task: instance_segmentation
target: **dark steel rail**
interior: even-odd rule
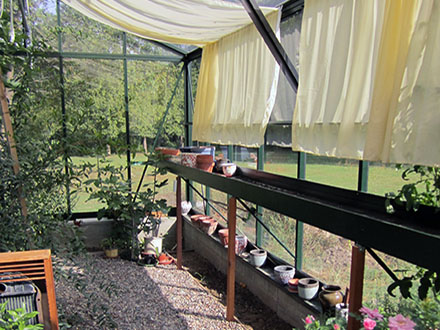
[[[195,181],[285,215],[332,233],[354,241],[366,247],[372,248],[423,267],[436,271],[440,271],[440,259],[437,254],[440,249],[440,214],[431,213],[429,208],[416,213],[408,213],[399,209],[394,215],[387,214],[385,210],[385,198],[365,193],[343,189],[248,169],[239,168],[237,177],[230,178],[169,162],[163,161],[160,166],[179,176]]]

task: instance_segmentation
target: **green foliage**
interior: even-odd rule
[[[38,311],[30,312],[26,312],[25,306],[12,310],[7,310],[6,308],[7,302],[0,305],[0,329],[11,330],[36,330],[43,329],[43,325],[39,324],[33,325],[29,324],[29,321],[33,318],[38,315]]]
[[[379,313],[386,317],[400,314],[410,319],[416,323],[415,329],[438,329],[440,325],[440,301],[432,296],[422,300],[417,297],[413,299],[401,299],[396,302],[390,300],[389,296],[385,295],[383,298],[379,299],[378,308]]]
[[[318,329],[323,330],[333,330],[346,329],[347,323],[347,322],[344,318],[338,317],[322,317],[322,319],[316,319],[312,316],[310,315],[306,317],[305,322],[305,329],[310,330]]]
[[[407,181],[397,193],[398,194],[391,192],[386,195],[387,199],[386,204],[387,211],[391,213],[395,211],[390,201],[394,201],[397,205],[404,206],[407,211],[417,211],[421,205],[431,206],[435,208],[436,212],[440,211],[440,168],[419,165],[407,166],[398,165],[397,169],[404,169],[401,176],[403,180]]]
[[[7,15],[8,11],[4,11],[2,18],[0,33],[0,46],[4,52],[0,60],[0,64],[3,74],[1,78],[10,91],[11,97],[9,105],[20,168],[19,174],[15,175],[12,169],[12,161],[5,131],[0,130],[0,190],[1,200],[0,215],[2,234],[0,238],[0,249],[13,251],[34,248],[50,248],[55,252],[67,249],[73,250],[82,247],[78,239],[70,239],[66,243],[64,238],[77,229],[67,227],[63,217],[68,211],[66,200],[66,183],[75,176],[73,168],[65,173],[65,161],[62,157],[65,143],[62,134],[61,117],[53,107],[57,102],[59,88],[58,69],[55,61],[40,55],[49,49],[44,42],[34,42],[27,48],[23,46],[26,35],[17,28],[15,40],[11,42],[8,35],[10,28]],[[25,198],[28,212],[27,216],[21,214],[20,197]],[[73,243],[69,247],[67,243]]]
[[[0,251],[14,251],[34,249],[50,249],[58,257],[62,257],[63,262],[54,261],[55,278],[66,277],[73,288],[84,291],[91,283],[83,280],[79,274],[70,271],[73,267],[66,267],[66,262],[85,249],[77,227],[68,224],[65,217],[69,210],[66,197],[76,185],[81,174],[66,155],[67,146],[71,144],[71,140],[63,134],[62,115],[60,108],[60,93],[58,60],[47,58],[42,55],[51,49],[42,41],[32,41],[28,47],[23,47],[26,36],[17,26],[15,41],[9,41],[9,10],[5,10],[1,18],[0,31],[0,47],[3,53],[0,59],[0,66],[3,74],[0,78],[10,91],[9,107],[20,168],[19,174],[15,174],[12,168],[13,163],[7,142],[8,137],[2,128],[0,132],[0,206]],[[87,304],[95,311],[105,328],[110,328],[113,322],[106,306],[96,304],[91,294],[86,297]],[[27,217],[21,212],[20,197],[24,197],[28,212]],[[66,312],[58,305],[61,323]],[[104,290],[112,286],[103,283]],[[16,318],[24,316],[13,314]]]
[[[412,293],[414,287],[412,282],[418,282],[417,292],[416,296],[422,300],[426,299],[430,292],[433,297],[440,297],[440,278],[439,273],[419,267],[418,268],[418,272],[410,276],[406,276],[399,280],[392,283],[388,288],[388,293],[394,297],[393,291],[398,287],[403,298],[414,298],[414,293]]]
[[[98,219],[105,217],[113,220],[113,227],[112,238],[123,242],[121,248],[127,248],[132,250],[132,256],[137,254],[137,236],[142,230],[146,233],[153,233],[157,230],[161,220],[151,215],[159,212],[168,213],[167,201],[163,199],[155,199],[159,189],[167,184],[167,180],[159,181],[157,176],[166,172],[155,165],[161,160],[162,155],[155,153],[151,153],[148,158],[147,164],[153,168],[153,173],[154,179],[152,184],[144,184],[144,190],[139,191],[136,197],[134,192],[132,192],[131,183],[125,176],[126,168],[115,166],[104,160],[98,160],[97,177],[88,179],[84,183],[86,186],[86,191],[90,193],[89,199],[95,199],[106,205],[98,211]],[[89,163],[84,165],[91,173],[95,166]]]
[[[110,237],[108,238],[104,238],[101,242],[101,247],[105,250],[117,249],[125,244],[124,243],[124,242],[118,239],[117,239]]]
[[[395,211],[392,202],[399,206],[404,206],[407,211],[417,212],[421,205],[433,207],[436,213],[440,211],[440,168],[416,165],[408,166],[397,165],[397,169],[404,169],[401,176],[403,180],[408,182],[401,187],[397,194],[392,192],[386,194],[386,206],[387,212],[392,213]],[[418,272],[410,276],[406,276],[391,284],[388,288],[388,293],[394,297],[393,291],[398,287],[403,298],[412,298],[411,289],[415,281],[419,282],[417,293],[419,299],[423,300],[427,298],[430,288],[434,296],[440,296],[440,278],[439,274],[419,267]]]

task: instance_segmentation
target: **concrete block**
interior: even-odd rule
[[[270,274],[252,266],[245,260],[237,256],[236,261],[236,281],[246,284],[249,290],[283,319],[294,327],[303,328],[303,320],[308,315],[315,315],[316,318],[319,313],[315,306],[309,305],[297,296],[288,292],[287,289],[276,282],[271,278]],[[218,270],[226,274],[228,262],[227,257],[227,250],[214,238],[207,235],[192,225],[188,218],[184,223],[184,236],[186,249],[193,249],[199,254],[205,258]]]
[[[315,316],[315,318],[319,318],[319,313],[312,310],[306,306],[307,302],[305,302],[300,298],[296,295],[284,290],[278,290],[278,302],[276,311],[277,315],[285,321],[302,329],[304,328],[304,320],[306,316],[311,315]]]

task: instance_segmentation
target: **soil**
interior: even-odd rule
[[[235,288],[235,313],[236,317],[239,322],[256,330],[276,329],[279,330],[291,330],[293,327],[278,317],[275,312],[263,303],[253,293],[249,291],[244,283],[236,283]],[[226,275],[220,272],[205,259],[194,252],[184,252],[184,265],[188,270],[199,282],[203,287],[226,306]]]

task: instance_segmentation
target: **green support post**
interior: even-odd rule
[[[192,139],[192,117],[193,109],[192,94],[191,71],[191,62],[184,61],[183,66],[184,64],[184,110],[185,126],[184,130],[185,138],[186,145],[191,146],[193,142]],[[187,201],[193,202],[193,192],[189,185],[186,185],[185,189],[186,191],[186,195]]]
[[[128,84],[128,76],[127,57],[126,59],[127,51],[127,45],[126,34],[127,33],[123,32],[123,53],[124,57],[123,61],[124,83],[124,93],[125,115],[126,135],[127,153],[126,151],[127,163],[127,180],[129,187],[130,192],[132,188],[131,183],[131,159],[130,136],[129,113],[129,107]]]
[[[66,184],[65,182],[66,190],[66,197],[68,213],[70,215],[72,212],[71,208],[70,191],[70,184],[68,176],[69,171],[68,160],[68,146],[66,142],[67,138],[67,118],[65,100],[64,77],[64,69],[62,51],[62,40],[60,8],[60,2],[61,1],[57,0],[56,4],[57,24],[59,29],[58,34],[59,67],[60,91],[61,104],[62,118],[63,146],[64,154],[63,152],[64,168],[66,176]]]
[[[235,161],[234,150],[234,146],[232,145],[228,145],[227,148],[227,157],[230,161],[234,162]]]
[[[264,145],[263,145],[258,148],[257,155],[257,170],[264,170]],[[261,248],[263,241],[263,230],[262,226],[259,221],[256,221],[256,245]],[[263,209],[262,207],[257,205],[257,214],[258,218],[262,221],[262,217]]]
[[[301,270],[303,262],[303,233],[304,229],[303,222],[299,221],[296,221],[296,251],[295,268]],[[298,153],[297,168],[297,178],[303,180],[306,176],[306,154],[301,152]]]
[[[358,176],[358,191],[365,192],[369,191],[368,190],[368,179],[369,169],[369,165],[368,161],[361,161],[363,160],[359,161]]]
[[[211,198],[211,190],[209,186],[205,186],[205,197],[209,202]],[[211,215],[211,208],[209,204],[210,203],[206,203],[206,208],[205,206],[206,211],[206,215]],[[212,145],[209,143],[204,144],[207,146],[208,146]]]

